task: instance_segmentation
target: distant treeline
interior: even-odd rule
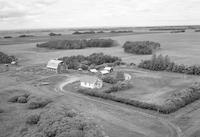
[[[17,36],[21,38],[26,37],[34,37],[34,35],[28,35],[24,34],[19,36]]]
[[[100,65],[106,63],[117,63],[121,62],[121,59],[115,56],[105,55],[102,53],[94,53],[88,56],[79,55],[75,56],[65,57],[58,59],[61,60],[66,64],[67,64],[68,68],[69,69],[73,69],[77,70],[78,68],[82,68],[84,70],[88,70],[89,68],[93,68],[97,65]]]
[[[52,49],[83,49],[89,47],[111,47],[116,46],[116,42],[114,40],[110,39],[91,39],[87,40],[59,40],[51,41],[44,43],[35,45],[38,47],[42,47]]]
[[[151,54],[156,50],[160,48],[160,43],[149,41],[134,41],[136,42],[127,41],[123,46],[125,52],[129,53],[138,54]]]
[[[171,33],[184,33],[186,31],[184,30],[175,30],[171,31]]]
[[[0,52],[0,64],[3,64],[10,63],[15,60],[16,60],[16,57],[12,56],[9,56],[2,52]]]
[[[194,31],[196,32],[200,32],[200,29],[196,30]]]
[[[115,31],[117,30],[113,30],[109,32],[112,33],[132,33],[134,31],[130,30],[123,30]]]
[[[151,28],[153,29],[149,29],[149,31],[175,31],[184,30],[186,29],[180,28]]]
[[[53,32],[49,33],[49,36],[61,36],[61,34],[51,33]]]
[[[164,56],[160,55],[159,56],[153,55],[151,59],[149,60],[143,60],[138,66],[138,67],[151,70],[156,71],[165,71],[181,73],[189,74],[194,75],[200,75],[200,67],[199,65],[195,65],[189,66],[181,64],[180,65],[175,63],[171,61],[170,60],[168,56]]]
[[[76,32],[71,33],[75,35],[84,34],[95,34],[97,32],[93,31],[84,31],[86,32],[74,31]],[[103,33],[105,32],[100,32]]]

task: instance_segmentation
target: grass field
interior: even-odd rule
[[[199,76],[193,76],[181,74],[177,74],[165,72],[149,72],[141,70],[133,69],[125,69],[121,68],[120,71],[124,71],[132,76],[132,78],[130,82],[133,86],[133,88],[123,91],[110,93],[116,96],[123,97],[125,98],[138,100],[159,105],[164,104],[164,102],[170,95],[176,91],[179,91],[188,87],[194,82],[199,80]]]
[[[95,48],[75,50],[52,50],[36,48],[36,43],[29,43],[30,41],[25,40],[20,42],[25,42],[25,44],[14,44],[12,39],[10,45],[0,45],[0,51],[2,51],[9,54],[13,54],[20,58],[23,62],[26,61],[30,61],[31,64],[40,63],[46,63],[49,59],[56,58],[64,56],[78,55],[79,54],[84,55],[88,55],[95,52],[102,52],[106,54],[122,57],[123,61],[130,63],[133,62],[137,64],[143,59],[147,59],[151,57],[151,55],[136,55],[124,53],[122,48],[122,44],[126,41],[150,40],[161,43],[161,50],[156,53],[158,54],[162,54],[170,56],[172,60],[176,61],[177,63],[190,64],[199,64],[199,57],[200,47],[199,49],[200,41],[200,33],[188,32],[184,33],[164,33],[144,34],[120,36],[104,35],[93,36],[91,37],[108,37],[118,41],[119,46],[110,48]],[[87,38],[92,36],[90,35],[74,36],[62,36],[62,39],[67,38],[65,39],[82,38]],[[42,41],[39,38],[38,41]],[[2,40],[0,40],[0,43],[2,43]],[[32,41],[36,42],[36,40]]]

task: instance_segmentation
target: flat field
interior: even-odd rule
[[[172,73],[164,72],[153,72],[135,69],[134,68],[126,69],[120,68],[119,70],[127,73],[131,75],[132,77],[131,81],[130,81],[133,86],[133,88],[124,91],[114,92],[112,93],[113,95],[125,98],[131,99],[138,100],[142,102],[146,102],[159,105],[164,104],[164,101],[173,93],[177,91],[179,91],[188,87],[194,82],[199,80],[199,76],[193,76],[189,75]]]
[[[14,54],[19,58],[24,61],[30,61],[31,64],[40,63],[46,63],[49,59],[56,58],[64,56],[78,55],[79,54],[84,55],[88,55],[95,52],[102,52],[106,54],[122,57],[123,61],[130,63],[133,62],[137,64],[143,59],[151,58],[151,55],[136,55],[124,53],[122,46],[125,41],[131,41],[148,40],[155,41],[161,43],[161,49],[156,53],[158,54],[169,55],[173,61],[182,64],[190,64],[188,65],[196,64],[200,64],[199,60],[200,46],[200,33],[190,32],[184,33],[163,33],[143,34],[139,33],[139,34],[112,34],[103,34],[99,35],[99,34],[93,36],[91,35],[78,35],[80,36],[66,35],[59,38],[39,38],[35,37],[33,41],[29,38],[25,38],[25,40],[20,39],[20,42],[16,40],[16,43],[24,43],[22,44],[15,44],[15,39],[11,39],[10,41],[6,41],[0,38],[0,44],[4,44],[0,46],[0,51],[10,54]],[[29,43],[32,42],[38,42],[57,39],[65,39],[98,38],[100,37],[111,38],[117,41],[119,44],[118,46],[109,48],[91,48],[76,50],[53,50],[38,48],[36,48],[36,43]],[[8,45],[3,45],[7,43]]]

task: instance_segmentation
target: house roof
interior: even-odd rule
[[[97,73],[98,71],[95,69],[90,69],[91,72]]]
[[[80,82],[91,83],[92,84],[96,82],[98,80],[100,80],[96,77],[90,76],[87,76],[80,78]]]
[[[53,60],[48,61],[47,68],[57,69],[59,64],[63,62],[64,61],[58,60],[53,59]]]
[[[100,70],[101,74],[108,74],[110,72],[107,70],[101,70],[101,72]]]
[[[104,70],[109,70],[109,71],[113,68],[111,67],[105,67]]]

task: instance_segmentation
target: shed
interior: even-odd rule
[[[66,66],[64,65],[63,61],[55,59],[51,59],[53,60],[48,61],[47,66],[46,66],[48,70],[55,71],[58,73],[62,72],[66,70]]]
[[[114,71],[113,70],[113,68],[111,67],[105,67],[104,70],[106,70],[110,72]]]
[[[102,75],[109,74],[111,72],[107,70],[102,70],[100,71]]]
[[[88,71],[95,73],[97,73],[99,71],[95,69],[91,69]]]
[[[103,81],[100,79],[96,77],[86,76],[88,77],[84,77],[80,79],[80,86],[82,87],[94,89],[95,88],[99,89],[102,88],[103,84]]]

